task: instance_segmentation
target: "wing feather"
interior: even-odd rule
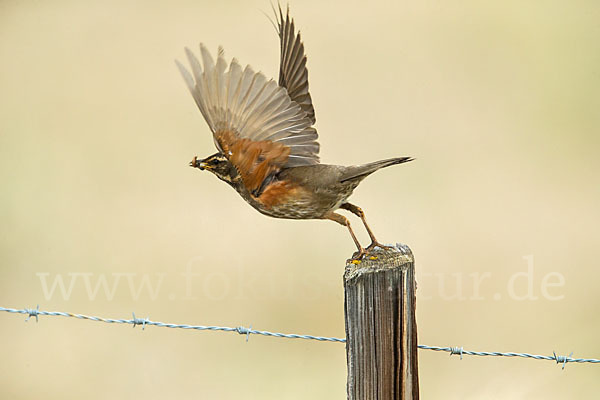
[[[316,120],[311,97],[308,88],[308,71],[306,67],[306,57],[300,33],[296,34],[294,22],[290,17],[288,8],[285,17],[280,5],[278,12],[275,12],[277,20],[277,29],[280,40],[280,62],[279,85],[286,88],[291,99],[299,104],[310,120],[314,124]]]
[[[312,126],[312,120],[298,103],[291,99],[286,88],[267,78],[260,72],[256,72],[248,65],[243,70],[236,59],[232,60],[228,68],[221,48],[215,61],[205,46],[200,44],[200,60],[187,48],[186,53],[191,69],[191,73],[177,61],[177,65],[189,89],[212,132],[217,146],[228,158],[240,160],[229,153],[234,149],[239,152],[244,150],[243,146],[235,144],[243,139],[244,145],[252,147],[252,151],[244,153],[257,160],[264,160],[266,154],[277,154],[277,167],[318,164],[318,135]],[[271,171],[271,168],[261,167],[260,171]],[[251,146],[251,143],[260,143],[260,146]]]

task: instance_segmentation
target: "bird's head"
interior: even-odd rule
[[[233,184],[238,175],[237,171],[227,158],[222,153],[218,152],[204,159],[200,160],[196,157],[190,162],[189,166],[203,170],[207,170],[213,173],[220,179],[230,184]]]

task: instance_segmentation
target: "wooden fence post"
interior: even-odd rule
[[[416,286],[414,272],[414,260],[411,250],[406,246],[399,245],[388,249],[377,249],[358,264],[348,263],[344,272],[346,344],[348,373],[347,388],[348,400],[366,400],[419,399],[417,351],[417,332],[415,314],[415,296]]]

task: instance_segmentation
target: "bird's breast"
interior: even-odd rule
[[[258,197],[253,196],[249,199],[249,203],[255,207],[258,211],[266,215],[278,218],[297,219],[307,219],[320,218],[329,208],[327,204],[322,204],[317,194],[309,189],[289,180],[283,180],[270,183]]]

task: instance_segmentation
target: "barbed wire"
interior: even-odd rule
[[[58,311],[47,311],[39,310],[39,304],[35,309],[31,308],[19,309],[0,307],[0,311],[28,315],[25,321],[29,321],[33,316],[38,323],[38,316],[61,316],[107,323],[128,324],[135,326],[142,326],[143,331],[146,326],[153,326],[176,329],[187,329],[203,331],[213,331],[234,332],[246,336],[246,342],[251,334],[291,339],[299,339],[345,343],[346,339],[341,338],[294,334],[289,334],[257,330],[253,330],[251,326],[248,328],[242,326],[234,327],[211,326],[165,323],[157,321],[152,321],[147,318],[137,318],[133,312],[131,319],[112,319]],[[502,357],[520,357],[539,360],[545,360],[554,361],[558,364],[562,364],[563,371],[567,363],[600,363],[600,359],[572,358],[573,352],[566,356],[557,355],[554,351],[552,356],[536,355],[527,353],[505,352],[483,352],[464,350],[463,347],[442,347],[436,346],[418,345],[419,349],[450,353],[450,355],[459,355],[462,361],[463,355]]]

